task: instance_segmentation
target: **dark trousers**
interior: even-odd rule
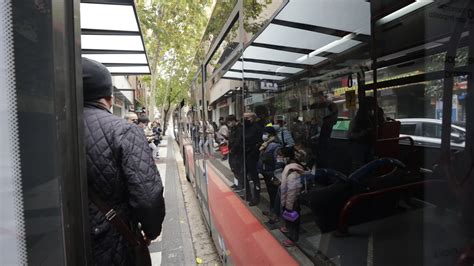
[[[298,241],[299,237],[300,226],[301,220],[300,222],[301,217],[298,218],[298,219],[293,222],[289,221],[286,221],[286,227],[288,230],[289,231],[288,236],[291,240],[295,242]],[[301,211],[300,206],[298,200],[294,205],[294,210],[297,211],[299,215],[301,215]]]
[[[248,196],[250,191],[251,200],[258,201],[260,200],[260,181],[257,168],[258,167],[257,165],[259,157],[257,151],[254,153],[255,152],[247,153],[246,156],[245,160],[246,166],[246,191]]]
[[[280,217],[281,213],[281,192],[280,187],[277,187],[276,194],[274,198],[274,205],[272,209],[272,212],[278,217]]]
[[[239,161],[242,160],[242,154],[238,154],[234,153],[230,152],[232,153],[229,153],[229,163],[231,170],[238,181],[238,188],[243,190],[244,186],[243,169],[243,164]]]
[[[264,177],[264,181],[266,185],[266,186],[270,201],[270,210],[274,209],[276,197],[278,189],[278,186],[273,185],[273,184],[271,181],[273,177],[273,172],[262,172],[262,174]]]
[[[319,141],[317,149],[317,164],[318,168],[330,168],[330,157],[332,156],[330,153],[330,140],[331,139],[323,137],[325,138],[320,138]]]
[[[317,155],[317,164],[318,168],[329,168],[331,167],[330,162],[330,158],[333,154],[330,154],[330,139],[332,131],[332,124],[330,123],[323,123],[322,127],[321,128],[318,144]]]

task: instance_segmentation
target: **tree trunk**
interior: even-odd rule
[[[164,111],[163,124],[163,129],[164,135],[166,134],[168,126],[168,110],[166,110]]]
[[[171,98],[172,97],[168,96],[168,101],[167,105],[163,110],[164,116],[163,121],[164,125],[163,126],[163,131],[165,135],[167,130],[169,117],[169,112],[171,108]]]

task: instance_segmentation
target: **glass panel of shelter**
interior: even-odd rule
[[[292,147],[293,153],[285,149],[274,153],[275,162],[292,159],[305,169],[308,176],[298,192],[297,200],[284,207],[288,211],[298,210],[302,222],[298,225],[284,222],[282,218],[276,224],[295,231],[299,225],[299,238],[291,237],[302,251],[316,260],[326,260],[337,257],[342,265],[367,264],[368,256],[380,265],[393,261],[426,265],[456,262],[467,242],[459,216],[469,220],[469,215],[459,210],[473,203],[455,200],[454,193],[445,185],[449,180],[437,165],[447,163],[442,161],[441,138],[431,145],[414,146],[409,142],[422,143],[415,134],[401,134],[400,129],[414,124],[417,120],[441,123],[443,108],[445,58],[448,50],[451,30],[457,20],[440,22],[439,16],[460,16],[464,2],[442,6],[431,3],[396,5],[395,1],[384,1],[383,5],[360,1],[289,1],[243,52],[243,57],[235,62],[222,79],[239,79],[242,69],[244,80],[242,117],[255,123],[244,123],[247,184],[246,198],[250,205],[271,213],[275,208],[274,203],[289,191],[277,191],[278,175],[265,176],[262,171],[263,143],[262,135],[271,134],[281,146]],[[451,121],[465,124],[466,106],[467,72],[454,72]],[[467,34],[464,29],[453,61],[458,69],[468,65]],[[349,217],[341,208],[355,196],[363,197],[363,203],[351,208]],[[359,169],[374,160],[385,167],[371,165],[379,170],[365,174]],[[432,240],[440,235],[440,231],[454,230],[459,233],[442,234],[446,244]],[[354,242],[347,233],[353,232],[367,236]],[[440,251],[453,249],[457,251],[445,256],[436,256]],[[442,214],[434,212],[435,208],[445,208],[454,212]],[[452,147],[453,151],[463,150],[465,143]],[[464,194],[467,189],[461,186],[455,192]],[[398,256],[400,249],[413,256]],[[376,80],[371,66],[378,66]],[[254,166],[259,173],[259,179],[253,176]],[[320,169],[330,169],[338,172],[324,173]],[[274,218],[268,228],[276,229]],[[322,198],[325,193],[333,194],[327,199]],[[392,243],[398,248],[389,252]],[[399,137],[407,137],[408,141],[395,139]],[[280,198],[271,199],[280,192]],[[287,177],[279,181],[288,182]],[[372,65],[375,58],[378,65]],[[424,188],[425,194],[418,194]],[[360,256],[363,251],[367,256]]]

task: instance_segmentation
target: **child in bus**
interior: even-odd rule
[[[290,238],[283,241],[283,246],[289,247],[294,246],[299,237],[300,217],[300,206],[298,201],[298,197],[301,192],[302,186],[300,176],[308,172],[306,170],[303,166],[297,159],[293,148],[282,148],[280,153],[282,155],[285,166],[281,176],[280,195],[280,199],[282,212],[282,216],[285,220],[286,226],[279,229]]]

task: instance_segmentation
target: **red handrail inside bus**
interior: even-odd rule
[[[347,201],[344,207],[341,212],[339,222],[338,229],[339,233],[348,234],[348,219],[350,211],[354,206],[363,201],[370,199],[384,196],[391,193],[397,193],[412,190],[423,186],[429,184],[433,184],[446,183],[446,180],[428,180],[424,181],[421,181],[393,187],[388,188],[371,192],[359,194],[354,196]]]
[[[392,138],[378,139],[377,142],[383,142],[396,141],[405,140],[409,140],[411,146],[414,146],[414,141],[412,137],[408,136],[401,136],[403,137]]]

